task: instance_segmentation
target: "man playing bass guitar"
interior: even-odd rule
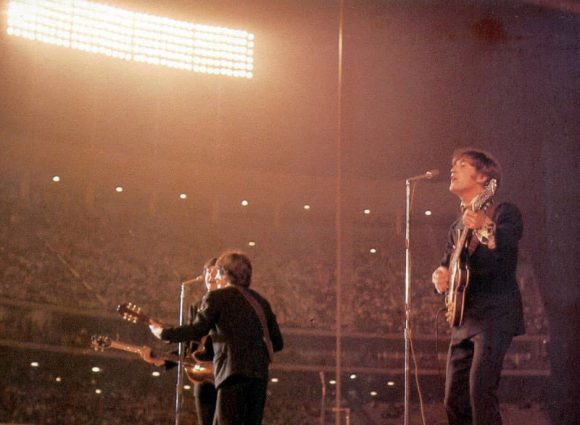
[[[502,425],[497,393],[504,357],[514,336],[524,333],[524,327],[521,297],[516,280],[518,245],[523,229],[521,213],[515,205],[508,203],[493,204],[491,197],[502,180],[500,165],[494,157],[483,151],[471,148],[454,151],[452,159],[450,190],[461,202],[462,216],[451,225],[444,257],[439,267],[433,272],[432,280],[438,292],[447,294],[448,319],[451,325],[451,340],[448,354],[445,391],[445,405],[450,425]],[[464,245],[454,246],[464,240]]]

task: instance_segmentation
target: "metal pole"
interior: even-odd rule
[[[406,209],[405,232],[405,317],[404,340],[404,425],[409,425],[410,395],[410,336],[411,328],[410,324],[411,318],[411,271],[410,244],[411,190],[411,179],[406,179]]]
[[[336,370],[335,374],[336,386],[336,401],[335,399],[336,410],[335,419],[336,425],[340,425],[341,392],[342,392],[341,380],[342,322],[341,318],[342,310],[342,95],[343,73],[343,40],[344,0],[340,0],[339,11],[338,46],[337,99],[337,118],[336,151],[337,156],[336,163],[336,235],[337,239],[336,252],[336,354]]]
[[[175,425],[181,425],[181,414],[183,402],[183,390],[184,374],[183,361],[185,354],[185,343],[181,342],[178,346],[179,359],[177,371],[176,396],[175,397]],[[179,326],[183,326],[185,323],[185,286],[182,282],[180,290],[179,315]]]

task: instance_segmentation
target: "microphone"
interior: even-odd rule
[[[437,169],[432,169],[434,170],[429,170],[427,171],[423,174],[411,177],[407,179],[408,182],[413,181],[425,179],[431,179],[438,176],[439,174],[439,170]]]
[[[190,285],[205,281],[204,280],[204,275],[202,274],[192,279],[185,281],[182,282],[182,285]]]

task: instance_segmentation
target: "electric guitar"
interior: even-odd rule
[[[185,371],[188,378],[192,383],[202,383],[204,382],[213,383],[213,374],[211,362],[199,362],[194,359],[189,358],[185,358],[183,362]],[[96,351],[103,351],[106,349],[115,349],[140,355],[146,350],[152,350],[146,346],[138,346],[112,340],[109,336],[93,335],[91,339],[91,347]],[[151,352],[152,357],[177,363],[179,362],[179,356],[169,353],[157,353]]]
[[[472,233],[470,229],[464,227],[460,232],[451,257],[449,267],[450,272],[449,281],[449,288],[446,294],[445,301],[447,312],[446,317],[451,327],[456,327],[461,325],[463,321],[466,294],[469,284],[470,271],[467,262],[466,242],[468,237]],[[481,193],[480,193],[472,204],[472,208],[474,212],[487,208],[497,189],[497,181],[492,178]]]
[[[133,323],[137,323],[140,322],[149,325],[154,323],[158,323],[145,314],[140,307],[131,303],[122,303],[117,307],[117,311],[124,319]],[[213,382],[213,365],[212,361],[202,360],[204,353],[205,343],[208,336],[203,336],[200,341],[192,341],[198,343],[198,347],[190,356],[191,360],[193,361],[201,368],[205,371],[209,371]],[[186,365],[185,369],[190,379],[195,382],[195,378],[189,375],[194,372],[188,371],[188,367]]]

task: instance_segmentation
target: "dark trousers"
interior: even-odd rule
[[[266,400],[267,380],[247,378],[235,376],[227,379],[218,389],[216,414],[214,421],[214,425],[260,425],[262,422],[263,412]]]
[[[449,349],[447,365],[447,372],[445,394],[445,405],[450,425],[502,425],[497,392],[499,385],[503,361],[513,337],[511,333],[490,329],[482,332],[470,338],[452,342]]]
[[[216,408],[217,392],[213,384],[204,383],[202,384],[196,384],[194,389],[196,412],[199,425],[212,425],[214,420],[214,416]]]

